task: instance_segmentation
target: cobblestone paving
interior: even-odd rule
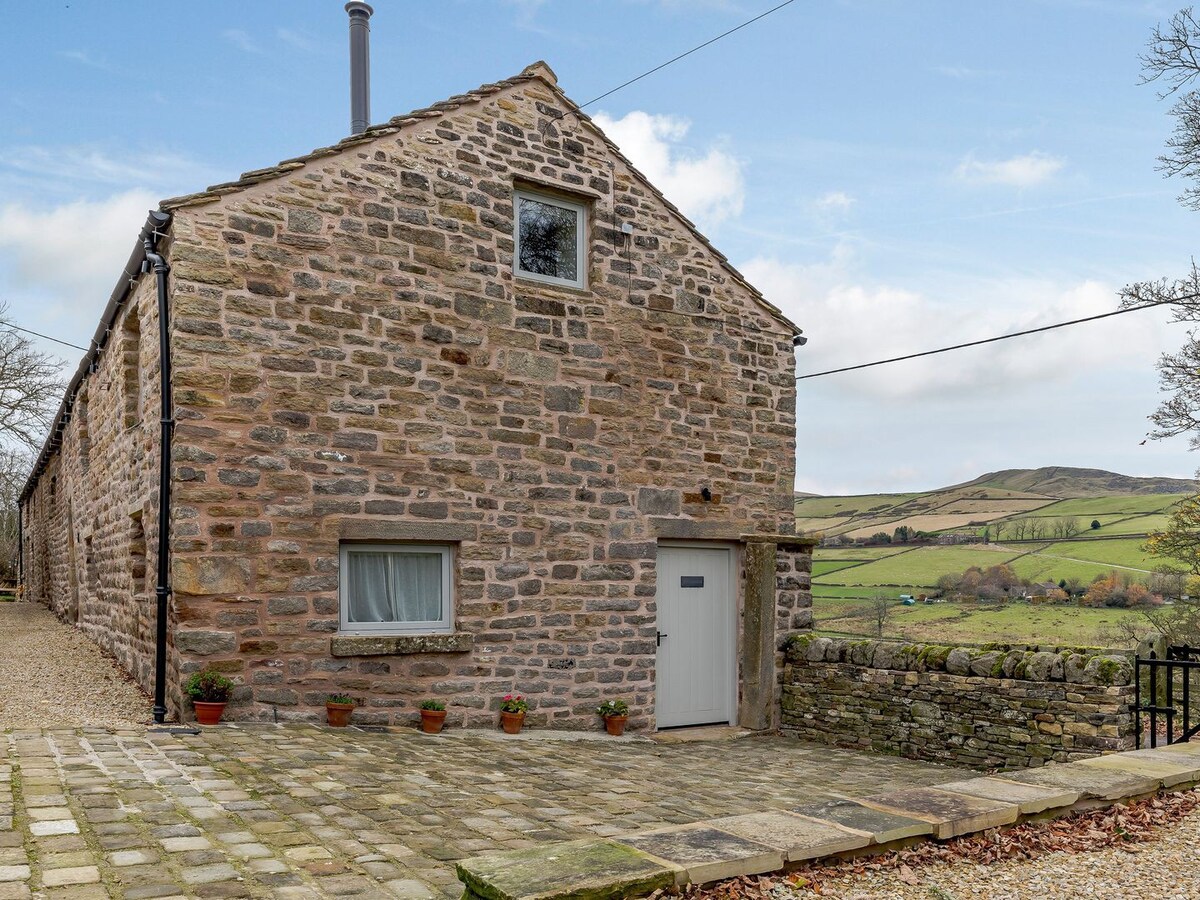
[[[731,814],[954,779],[961,770],[898,759],[837,751],[780,738],[661,745],[646,741],[512,739],[477,732],[427,736],[413,732],[378,733],[288,725],[214,728],[195,735],[100,729],[16,731],[0,737],[0,900],[185,897],[319,898],[324,897],[436,898],[461,896],[453,860],[484,852]]]

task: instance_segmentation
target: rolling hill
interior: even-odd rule
[[[1114,572],[1145,583],[1164,561],[1148,556],[1142,548],[1148,533],[1166,526],[1171,507],[1185,496],[1200,492],[1200,483],[1184,479],[1128,476],[1096,469],[1049,467],[991,472],[963,484],[917,493],[834,496],[796,495],[797,530],[844,538],[840,546],[823,545],[815,550],[812,578],[814,610],[819,627],[861,633],[864,605],[872,598],[926,593],[945,574],[960,573],[968,567],[1007,564],[1019,577],[1035,581],[1087,581]],[[1059,627],[1067,635],[1087,623],[1087,641],[1097,641],[1127,610],[1049,610],[1025,606],[1004,625],[1005,635],[1035,637]],[[966,609],[941,606],[905,610],[896,621],[916,624],[897,629],[908,638],[926,639],[925,631],[953,634],[965,640],[986,640],[999,622]],[[857,542],[882,532],[890,537],[901,526],[938,535],[959,534],[976,542],[945,545],[889,543],[866,547]],[[1067,522],[1073,523],[1073,534],[1062,531]]]

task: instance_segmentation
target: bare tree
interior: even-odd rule
[[[1042,518],[1034,517],[1029,521],[1029,537],[1032,539],[1040,539],[1044,537],[1046,525]]]
[[[882,638],[891,609],[892,603],[890,599],[883,595],[875,595],[868,610],[874,626],[876,638]]]
[[[1002,539],[1002,537],[1009,524],[1009,523],[1002,520],[998,520],[990,523],[990,526],[994,535],[994,539],[998,544]]]
[[[31,340],[13,327],[7,316],[7,307],[0,304],[0,581],[9,581],[15,577],[18,548],[18,498],[32,461],[32,457],[43,440],[64,387],[60,377],[62,363],[51,355],[39,351]]]
[[[1070,538],[1080,533],[1082,526],[1080,520],[1076,517],[1065,517],[1061,520],[1063,524],[1063,538]]]
[[[1200,211],[1200,94],[1194,86],[1200,75],[1200,26],[1191,7],[1176,13],[1168,23],[1155,28],[1143,59],[1142,83],[1159,85],[1159,99],[1173,99],[1170,114],[1175,120],[1174,130],[1166,143],[1166,151],[1159,159],[1159,169],[1168,177],[1180,177],[1189,182],[1178,199],[1183,206]],[[1150,417],[1154,427],[1148,437],[1158,439],[1184,434],[1189,435],[1192,449],[1200,449],[1200,381],[1195,374],[1200,368],[1200,340],[1195,329],[1189,331],[1186,343],[1177,353],[1166,353],[1157,361],[1161,390],[1167,397]],[[1125,287],[1120,294],[1123,307],[1135,307],[1153,303],[1171,305],[1174,322],[1200,323],[1200,271],[1194,261],[1183,277],[1135,283]]]

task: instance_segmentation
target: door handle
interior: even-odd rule
[[[670,635],[660,632],[656,632],[656,646],[661,646],[662,640]]]

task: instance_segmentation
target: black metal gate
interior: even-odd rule
[[[1187,741],[1200,732],[1200,648],[1180,645],[1167,647],[1165,658],[1159,659],[1152,650],[1147,657],[1136,657],[1135,662],[1135,733],[1138,748],[1147,740],[1150,747]],[[1160,736],[1160,722],[1165,728],[1165,733]]]

